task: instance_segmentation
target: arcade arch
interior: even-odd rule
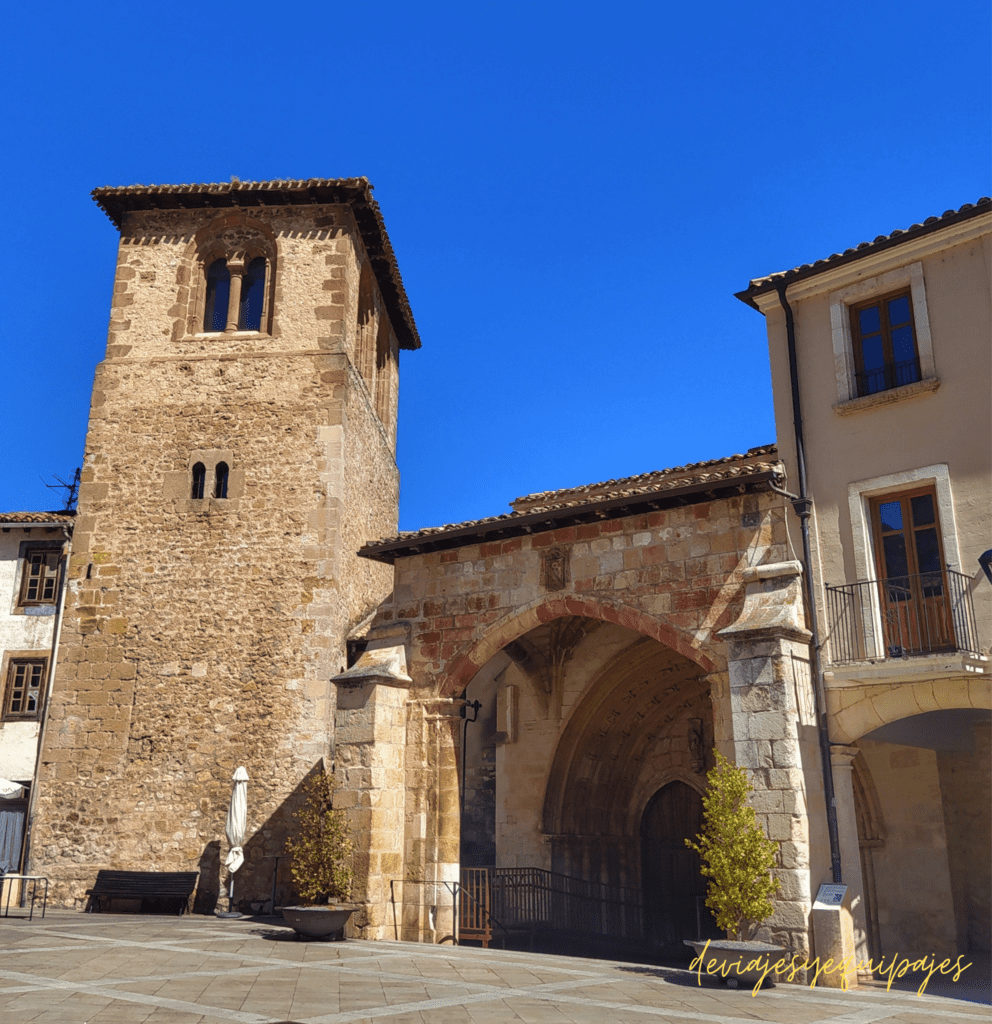
[[[857,825],[869,949],[875,956],[900,950],[942,953],[989,954],[992,899],[988,860],[992,790],[990,780],[992,713],[978,708],[946,708],[898,718],[860,736],[853,745],[853,798]]]
[[[625,940],[640,944],[668,944],[673,932],[689,926],[695,934],[695,904],[687,922],[662,920],[676,902],[656,898],[660,890],[674,892],[685,869],[684,858],[671,857],[672,850],[698,829],[698,808],[713,743],[713,718],[707,670],[683,654],[631,628],[599,618],[567,614],[541,623],[506,643],[477,672],[465,690],[465,699],[482,703],[478,724],[467,726],[461,853],[463,867],[535,868],[604,888],[638,912],[625,916]],[[646,908],[642,896],[647,879],[655,897]]]

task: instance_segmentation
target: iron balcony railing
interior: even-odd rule
[[[866,396],[916,382],[921,379],[919,361],[915,358],[907,361],[891,363],[856,374],[857,386],[857,392],[859,396]]]
[[[945,569],[940,571],[826,587],[831,660],[835,664],[958,651],[980,654],[977,628],[968,575]]]

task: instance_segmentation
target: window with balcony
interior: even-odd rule
[[[866,396],[917,382],[921,377],[910,289],[851,306],[851,326],[856,368],[857,396]]]
[[[936,373],[922,265],[918,262],[877,276],[859,281],[831,293],[829,297],[832,339],[837,380],[838,403],[833,407],[838,414],[846,415],[936,390],[940,383]]]
[[[873,577],[826,588],[832,660],[837,663],[898,658],[956,651],[978,653],[977,630],[968,576],[951,569],[945,556],[945,531],[940,520],[941,496],[946,507],[949,500],[945,478],[939,478],[936,486],[930,483],[867,497],[865,530],[870,533],[870,554],[874,556]],[[857,518],[852,515],[856,541],[859,533]]]
[[[951,650],[955,647],[952,611],[948,598],[950,582],[941,547],[934,489],[930,487],[920,491],[875,498],[871,501],[873,534],[875,538],[880,595],[887,650],[891,656],[924,652]]]

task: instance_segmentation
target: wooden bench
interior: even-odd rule
[[[87,912],[103,911],[103,900],[121,899],[142,900],[142,910],[146,902],[175,901],[178,905],[178,911],[180,915],[188,911],[190,898],[193,893],[198,877],[198,872],[148,872],[100,870],[93,887],[85,892],[88,897]]]

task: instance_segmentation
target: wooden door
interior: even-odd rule
[[[677,781],[668,784],[654,795],[645,810],[641,823],[642,877],[645,905],[645,930],[652,945],[680,954],[686,951],[683,940],[697,937],[701,929],[703,935],[714,936],[713,915],[702,905],[708,882],[700,873],[700,857],[685,845],[685,838],[695,838],[702,828],[702,805],[700,795],[685,783]],[[697,923],[697,903],[700,914]]]
[[[880,597],[886,652],[889,657],[954,649],[955,643],[949,595],[949,582],[943,555],[935,493],[932,487],[871,499],[872,515],[876,545]]]

